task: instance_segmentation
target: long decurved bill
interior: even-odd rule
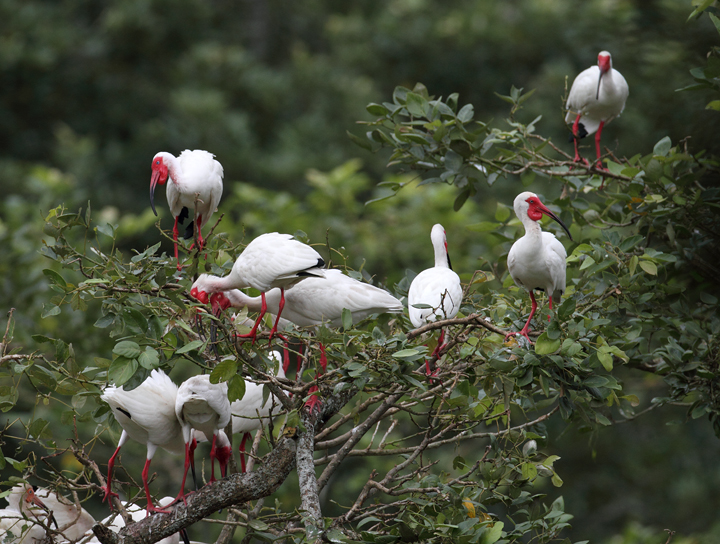
[[[58,525],[52,511],[39,499],[32,488],[29,488],[26,494],[25,500],[27,503],[31,503],[37,506],[43,510],[48,514],[49,518],[57,529]]]
[[[596,100],[599,100],[599,91],[602,78],[605,72],[601,69],[600,71],[600,75],[599,75],[597,88],[596,95]]]
[[[541,203],[537,203],[537,207],[541,212],[554,220],[560,224],[560,225],[567,234],[571,241],[574,241],[566,225],[562,222],[560,218],[555,215],[551,210]]]
[[[155,189],[160,177],[160,172],[155,170],[152,174],[150,185],[150,201],[152,210],[156,216],[158,215],[155,208],[154,203],[154,197]]]

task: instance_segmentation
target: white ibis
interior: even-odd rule
[[[277,329],[278,321],[285,305],[285,289],[309,277],[325,277],[325,272],[322,268],[325,263],[321,256],[311,247],[296,240],[290,234],[266,233],[252,240],[236,260],[230,274],[224,277],[202,274],[194,283],[191,290],[191,295],[204,304],[208,303],[209,295],[220,292],[249,287],[255,288],[261,292],[261,312],[250,333],[243,336],[255,339],[257,329],[267,309],[266,293],[275,287],[281,289],[276,322],[270,332],[270,340]]]
[[[198,375],[190,378],[181,384],[178,389],[175,407],[175,414],[182,427],[183,438],[185,443],[185,464],[182,484],[178,498],[184,498],[184,488],[188,468],[192,461],[193,451],[191,447],[193,429],[201,432],[207,437],[213,436],[210,454],[210,459],[212,474],[210,482],[214,482],[214,459],[218,459],[222,476],[225,477],[225,470],[231,454],[229,443],[226,436],[224,444],[221,438],[218,442],[218,433],[224,429],[230,421],[230,403],[227,396],[228,388],[227,382],[211,384],[209,375]]]
[[[175,220],[173,229],[174,245],[174,252],[180,271],[177,242],[178,238],[178,223],[183,224],[184,220],[190,217],[193,210],[194,216],[185,230],[184,238],[188,239],[193,237],[193,223],[197,227],[199,250],[205,245],[201,232],[202,225],[208,223],[221,198],[223,190],[223,169],[220,163],[214,159],[214,155],[204,150],[185,150],[177,158],[168,152],[159,152],[152,159],[152,175],[150,185],[150,201],[153,212],[157,215],[154,204],[154,193],[157,184],[163,185],[170,179],[166,187],[166,195],[170,210]]]
[[[435,266],[422,271],[413,280],[408,291],[408,312],[411,323],[416,328],[439,319],[451,319],[457,315],[462,301],[463,293],[459,276],[453,271],[447,249],[447,240],[445,231],[441,224],[435,224],[431,231],[431,240],[434,248],[435,260]],[[441,330],[437,345],[431,356],[437,356],[444,345],[444,330]],[[431,373],[429,363],[426,359],[426,365],[427,375]],[[415,305],[422,305],[422,308],[416,308]]]
[[[327,269],[324,278],[310,277],[286,290],[283,314],[283,318],[300,327],[309,327],[324,324],[333,327],[340,327],[342,323],[342,313],[344,309],[349,309],[353,324],[373,314],[386,313],[401,313],[405,310],[401,301],[382,289],[354,279],[335,269]],[[236,289],[215,295],[212,306],[224,308],[231,306],[238,308],[246,307],[252,311],[262,311],[262,300],[258,297],[251,297]],[[266,310],[275,315],[280,311],[281,293],[279,289],[274,289],[265,293]],[[321,353],[320,364],[324,373],[327,363],[324,346],[320,343]],[[318,397],[312,397],[309,402],[310,410],[316,405]],[[310,393],[316,390],[314,386]]]
[[[572,128],[575,151],[575,162],[586,161],[580,157],[578,150],[578,140],[595,132],[596,151],[598,168],[601,168],[600,138],[604,125],[622,113],[629,94],[629,88],[625,79],[620,72],[612,68],[612,61],[610,53],[606,51],[601,51],[598,56],[598,64],[583,71],[575,78],[568,96],[566,122],[573,124]]]
[[[528,334],[530,322],[537,308],[534,290],[543,290],[548,296],[551,310],[554,301],[558,305],[566,285],[566,249],[553,233],[543,231],[538,222],[544,214],[558,222],[572,240],[569,230],[561,220],[541,202],[538,196],[531,192],[523,192],[514,199],[514,211],[524,226],[525,235],[515,242],[508,253],[507,263],[509,272],[515,283],[529,292],[532,304],[530,315],[523,329],[518,333],[530,341]],[[505,339],[515,334],[510,332]]]
[[[242,399],[235,401],[231,404],[232,420],[232,434],[243,433],[239,449],[241,457],[241,472],[246,473],[245,452],[245,445],[251,431],[261,429],[281,408],[278,400],[271,394],[263,405],[263,385],[245,381],[245,393]],[[270,355],[270,359],[279,363],[276,376],[283,379],[287,370],[288,361],[282,362],[281,354],[274,350]]]
[[[26,484],[19,484],[10,489],[10,494],[6,497],[8,508],[0,510],[0,541],[15,544],[40,544],[46,539],[46,530],[37,522],[42,522],[49,526],[49,521],[53,519],[49,508],[36,496],[32,487]],[[40,514],[36,508],[42,509],[44,519],[40,519]],[[15,537],[9,539],[10,533]]]
[[[36,498],[50,511],[57,525],[57,530],[69,541],[75,541],[81,538],[95,523],[94,518],[83,508],[78,506],[72,501],[63,496],[44,488],[38,488],[34,490]]]
[[[147,512],[166,512],[154,506],[149,492],[148,479],[149,466],[157,448],[160,447],[172,453],[180,454],[185,451],[182,428],[176,417],[175,409],[178,386],[162,370],[153,370],[150,375],[140,386],[130,391],[112,386],[106,388],[101,397],[111,408],[116,419],[123,429],[117,448],[108,463],[108,477],[103,501],[116,494],[111,491],[111,479],[115,459],[128,437],[147,446],[147,455],[142,477],[147,499]]]

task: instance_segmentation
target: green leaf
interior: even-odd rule
[[[648,274],[653,275],[657,275],[657,266],[653,263],[650,261],[644,260],[640,260],[639,263],[640,267]]]
[[[138,363],[144,368],[151,370],[158,368],[159,364],[159,356],[158,352],[154,349],[147,346],[145,350],[140,354],[138,358]]]
[[[474,115],[474,108],[472,104],[467,104],[461,108],[457,115],[457,118],[460,122],[465,123],[471,121]]]
[[[406,108],[410,114],[416,117],[424,117],[427,106],[427,100],[421,96],[413,92],[408,92],[406,96]]]
[[[498,221],[502,223],[506,221],[510,218],[511,214],[510,208],[499,202],[498,201],[496,208],[495,217],[496,221]]]
[[[553,353],[557,351],[560,347],[562,343],[560,339],[550,339],[545,331],[536,341],[535,346],[535,353],[541,355],[545,355]]]
[[[244,380],[241,375],[236,374],[231,377],[228,383],[228,399],[231,403],[243,398],[246,390],[246,385]]]
[[[622,252],[626,253],[636,247],[638,243],[640,243],[645,237],[641,235],[635,235],[624,239],[620,244],[619,248]]]
[[[63,277],[55,271],[50,269],[44,269],[43,273],[48,279],[51,283],[60,287],[64,290],[67,288],[67,284]]]
[[[57,306],[51,303],[43,303],[43,311],[41,314],[41,318],[45,318],[57,315],[61,313],[61,309]]]
[[[190,351],[198,349],[203,346],[204,342],[201,340],[197,340],[190,342],[182,347],[176,351],[176,354],[182,354],[190,352]]]
[[[611,354],[601,349],[597,353],[598,359],[606,371],[610,372],[613,368],[613,358]]]
[[[672,145],[669,136],[667,136],[657,142],[653,149],[653,154],[657,156],[667,156],[670,150]]]
[[[139,357],[141,353],[140,347],[135,341],[124,340],[117,343],[113,349],[113,353],[117,355],[125,357],[129,359],[134,359]]]
[[[126,383],[135,373],[138,367],[138,363],[136,359],[129,359],[120,355],[112,362],[108,371],[108,378],[110,382],[119,387]]]
[[[459,211],[468,199],[470,195],[470,188],[467,188],[462,192],[458,195],[454,202],[453,207],[454,211]]]
[[[521,465],[522,475],[523,479],[531,481],[535,479],[537,475],[537,468],[534,463],[526,462]]]
[[[490,232],[495,231],[502,227],[502,225],[498,223],[487,221],[483,221],[483,222],[467,225],[466,228],[471,231],[476,232]]]
[[[237,374],[238,366],[238,362],[233,359],[225,359],[217,364],[217,365],[212,371],[210,375],[210,382],[213,384],[229,381],[233,376]]]
[[[638,257],[637,255],[633,255],[633,256],[630,260],[628,266],[630,273],[630,274],[634,274],[639,261]]]

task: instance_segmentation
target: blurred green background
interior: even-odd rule
[[[603,141],[618,157],[645,154],[665,135],[675,143],[690,135],[689,150],[719,152],[717,112],[706,112],[707,94],[675,91],[692,83],[688,70],[704,64],[706,52],[717,43],[717,32],[707,18],[685,22],[692,8],[688,0],[528,0],[482,1],[196,0],[0,0],[0,309],[16,308],[16,343],[30,345],[32,334],[56,335],[72,343],[79,361],[108,356],[114,342],[92,326],[98,314],[92,310],[41,319],[50,292],[42,272],[51,263],[41,255],[43,218],[49,209],[63,203],[73,211],[91,202],[95,217],[116,225],[120,251],[142,250],[159,239],[148,200],[151,159],[156,152],[198,148],[212,151],[225,168],[225,191],[219,210],[226,215],[218,230],[245,241],[262,232],[304,230],[314,243],[328,242],[344,254],[332,254],[333,263],[364,269],[391,288],[410,270],[418,271],[431,263],[430,227],[438,221],[446,226],[453,263],[463,279],[499,260],[511,244],[465,226],[493,217],[499,205],[509,206],[522,186],[518,179],[502,179],[454,213],[454,188],[407,186],[398,197],[365,206],[364,201],[384,195],[379,181],[412,182],[413,175],[386,168],[387,154],[367,152],[353,144],[345,132],[364,136],[359,120],[370,120],[365,105],[390,100],[394,86],[423,82],[436,97],[458,92],[461,104],[473,103],[477,119],[504,128],[508,107],[494,93],[508,94],[511,86],[537,90],[518,115],[525,123],[542,114],[537,130],[571,152],[562,109],[566,88],[578,72],[595,63],[599,51],[608,50],[631,87],[626,112],[603,131]],[[679,532],[674,542],[720,542],[720,444],[704,420],[686,422],[683,408],[666,409],[592,435],[549,428],[565,487],[544,489],[552,496],[563,494],[567,511],[575,516],[569,539],[619,543],[666,542],[665,527]],[[662,380],[626,370],[627,387],[645,402],[663,392]],[[536,182],[530,189],[554,197],[562,190],[557,182]],[[161,195],[156,199],[162,227],[169,230],[173,221]],[[29,413],[38,401],[30,390],[20,404]],[[160,453],[152,468],[182,462]],[[3,414],[0,423],[24,416],[19,411]],[[97,448],[99,459],[113,451],[110,444]],[[128,445],[126,449],[144,459],[143,447]],[[106,508],[93,503],[88,506],[100,518]],[[21,443],[6,439],[7,456]],[[57,429],[56,440],[68,438]],[[174,494],[174,481],[164,491]]]

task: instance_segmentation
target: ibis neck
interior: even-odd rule
[[[433,244],[434,245],[435,263],[435,267],[450,268],[448,254],[445,247],[444,241],[440,241]]]
[[[168,169],[168,176],[173,182],[177,184],[181,183],[183,176],[183,171],[182,167],[178,158],[168,152],[164,158],[165,162],[166,161]]]
[[[528,240],[532,241],[536,241],[540,248],[542,237],[542,230],[540,225],[538,221],[533,220],[526,215],[522,218],[522,222],[525,230],[525,236]]]
[[[262,305],[261,297],[250,297],[238,289],[233,289],[225,292],[225,295],[228,299],[234,308],[241,308],[246,307],[251,311],[260,312]]]

